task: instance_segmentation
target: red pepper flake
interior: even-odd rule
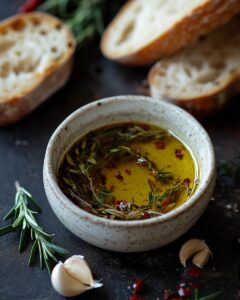
[[[183,183],[187,186],[189,186],[191,181],[189,178],[185,178],[183,181]]]
[[[125,173],[129,175],[131,175],[132,174],[131,170],[127,169],[125,169]]]
[[[34,11],[40,4],[41,2],[41,0],[27,0],[27,2],[26,0],[20,8],[19,8],[18,12],[21,13],[26,13]]]
[[[177,291],[179,296],[183,298],[181,299],[188,299],[190,296],[190,292],[189,288],[181,286],[177,289],[179,290]]]
[[[106,165],[105,166],[105,167],[110,169],[115,168],[116,168],[116,166],[112,161],[108,161]]]
[[[140,293],[138,292],[142,291],[144,285],[144,281],[141,279],[136,279],[133,285],[134,293]]]
[[[129,205],[128,201],[124,200],[120,200],[122,201],[115,201],[115,209],[116,209],[121,211],[126,209],[130,206]]]
[[[157,150],[158,149],[162,149],[160,150],[165,149],[166,144],[164,144],[166,143],[160,140],[158,142],[157,140],[154,144]]]
[[[144,212],[141,217],[140,219],[149,219],[151,216],[148,212]]]
[[[119,181],[123,181],[124,177],[123,179],[123,176],[119,173],[115,175],[115,178],[119,180]]]
[[[168,197],[164,199],[161,204],[162,207],[165,207],[171,204],[172,202],[173,204],[173,199],[170,197]]]
[[[199,268],[198,267],[193,265],[189,265],[187,269],[186,270],[187,275],[191,277],[198,277],[202,275],[203,270]]]
[[[183,157],[182,149],[177,149],[176,148],[175,153],[176,158],[180,159],[184,158]]]

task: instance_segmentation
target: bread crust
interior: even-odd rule
[[[109,49],[108,45],[111,38],[112,31],[115,31],[115,25],[126,11],[131,8],[131,7],[136,0],[130,0],[122,8],[103,34],[100,47],[104,55],[108,58],[122,64],[139,66],[152,64],[162,58],[171,56],[183,48],[197,39],[200,35],[205,34],[224,24],[240,12],[240,0],[208,0],[183,18],[172,26],[171,29],[162,34],[139,49],[126,53],[115,53]]]
[[[58,19],[46,13],[34,12],[35,13],[20,14],[10,18],[0,23],[0,32],[1,32],[10,27],[15,26],[20,26],[22,20],[28,19],[42,22],[43,19],[51,23],[55,26],[62,26],[67,32],[68,41],[69,47],[67,52],[58,60],[50,64],[44,73],[32,75],[35,76],[33,85],[25,89],[22,93],[10,98],[0,99],[0,125],[4,126],[12,124],[18,121],[34,110],[38,106],[64,85],[67,81],[71,73],[75,48],[75,39],[71,31]]]
[[[189,111],[198,118],[203,118],[211,115],[215,113],[228,103],[231,98],[240,93],[240,67],[234,72],[230,74],[221,82],[210,91],[203,93],[198,97],[188,97],[190,98],[182,97],[184,98],[179,97],[178,99],[172,97],[168,94],[160,90],[156,81],[159,64],[157,64],[150,70],[149,74],[148,79],[150,87],[150,93],[153,98],[167,101],[177,105]]]

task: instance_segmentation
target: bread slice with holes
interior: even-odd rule
[[[228,21],[235,15],[240,12],[240,0],[142,0],[129,0],[123,7],[108,27],[103,35],[101,43],[101,50],[106,57],[120,63],[131,65],[145,65],[153,63],[164,57],[173,55],[173,54],[195,40],[201,35],[209,32]]]
[[[170,59],[166,59],[159,62],[150,70],[149,75],[150,92],[153,97],[169,101],[173,103],[181,106],[199,117],[207,116],[216,111],[224,105],[230,97],[240,92],[240,22],[240,18],[237,18],[228,23],[228,24],[196,42],[192,45]]]
[[[0,23],[0,125],[6,125],[14,123],[24,117],[50,96],[64,85],[68,79],[72,68],[73,56],[75,48],[75,39],[70,31],[59,19],[44,13],[31,13],[27,14],[21,14],[8,19]]]

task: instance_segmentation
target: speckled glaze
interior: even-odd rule
[[[149,250],[163,246],[175,240],[187,231],[199,218],[206,208],[214,188],[215,182],[215,159],[212,144],[207,134],[201,125],[188,113],[174,105],[147,97],[126,95],[108,98],[96,101],[79,109],[70,115],[56,130],[48,143],[44,163],[43,177],[46,194],[52,208],[59,220],[74,234],[89,243],[104,249],[123,252],[133,252]],[[191,149],[198,163],[200,171],[199,178],[199,184],[195,192],[188,201],[176,209],[164,215],[145,220],[131,221],[118,221],[101,218],[91,214],[79,208],[64,195],[57,183],[57,173],[60,162],[67,149],[78,139],[89,131],[108,124],[118,123],[133,121],[151,123],[172,131],[176,135]]]

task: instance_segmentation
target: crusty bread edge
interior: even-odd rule
[[[100,47],[103,54],[108,58],[122,64],[131,65],[148,65],[153,63],[164,57],[169,57],[197,39],[200,35],[205,34],[226,23],[233,17],[240,12],[240,1],[236,0],[235,1],[221,0],[219,2],[212,0],[206,3],[194,10],[188,15],[177,23],[168,31],[143,47],[127,54],[119,55],[108,50],[108,41],[115,24],[125,11],[128,10],[134,0],[129,0],[122,8],[117,15],[109,25],[102,36]]]
[[[49,22],[53,22],[57,25],[65,26],[64,27],[68,35],[68,42],[72,45],[62,58],[50,65],[43,75],[38,78],[33,86],[25,90],[23,94],[19,95],[10,99],[6,99],[6,101],[1,100],[0,105],[0,126],[4,126],[12,124],[18,121],[34,110],[38,106],[43,102],[49,98],[52,94],[65,85],[70,76],[72,68],[74,55],[76,44],[75,39],[71,31],[57,18],[45,13],[37,12],[32,13],[17,15],[2,22],[1,21],[0,28],[3,27],[7,28],[11,24],[17,20],[29,18],[37,19],[38,18],[45,19]]]
[[[157,63],[150,71],[148,77],[149,84],[150,88],[150,93],[153,98],[162,100],[170,102],[179,106],[187,110],[194,115],[199,118],[203,118],[212,115],[226,105],[231,98],[240,93],[240,68],[230,74],[221,82],[210,91],[204,93],[197,97],[179,98],[174,98],[170,95],[165,92],[161,91],[156,81],[157,75],[157,69],[159,66]]]

